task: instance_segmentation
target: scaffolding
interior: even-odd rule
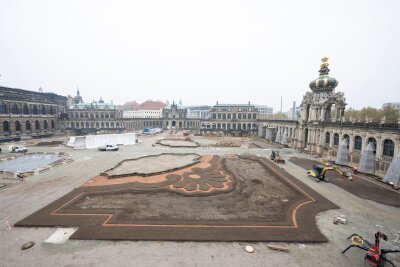
[[[358,168],[358,171],[364,173],[370,174],[374,174],[375,172],[375,156],[374,152],[375,150],[374,143],[370,142],[365,149],[361,152],[361,156]]]
[[[388,183],[394,186],[399,187],[400,185],[400,153],[394,157],[391,162],[384,178],[384,182]]]
[[[346,137],[340,145],[339,145],[337,154],[336,158],[335,163],[339,165],[348,165],[349,159],[348,161],[349,156],[348,149],[348,140]]]

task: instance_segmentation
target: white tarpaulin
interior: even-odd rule
[[[126,133],[122,134],[113,134],[93,135],[81,136],[71,137],[67,144],[67,145],[76,149],[90,149],[97,148],[101,146],[110,145],[132,145],[136,144],[137,137],[136,133]]]

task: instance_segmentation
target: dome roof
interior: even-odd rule
[[[338,84],[338,80],[335,79],[328,76],[330,69],[328,68],[329,64],[327,61],[328,61],[328,57],[323,57],[322,60],[322,64],[320,65],[321,67],[319,71],[320,75],[319,78],[316,79],[311,82],[309,86],[312,91],[317,92],[333,91]]]

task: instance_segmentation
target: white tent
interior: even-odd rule
[[[400,186],[400,153],[393,158],[384,178],[384,182],[386,182],[396,186]]]
[[[137,137],[136,133],[125,133],[123,134],[113,134],[93,135],[81,136],[71,137],[67,144],[67,146],[73,147],[75,149],[91,149],[96,148],[110,144],[123,145],[134,145],[137,141]]]

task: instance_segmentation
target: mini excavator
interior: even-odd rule
[[[327,178],[326,177],[326,172],[329,170],[334,170],[340,174],[342,176],[349,178],[349,180],[352,180],[351,175],[351,174],[342,170],[337,166],[321,159],[322,160],[320,160],[323,165],[313,165],[313,169],[307,171],[307,175],[316,179],[317,182],[322,181],[328,182]]]
[[[270,154],[270,159],[275,162],[278,163],[285,163],[285,161],[280,155],[279,151],[277,150],[272,150]]]

